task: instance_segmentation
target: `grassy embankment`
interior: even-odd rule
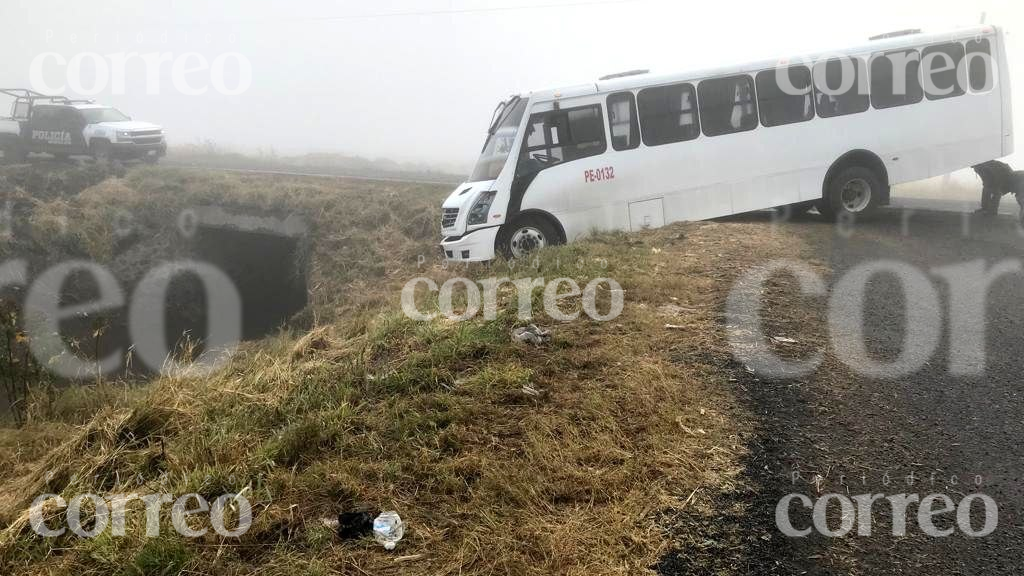
[[[712,517],[714,496],[727,489],[739,473],[750,417],[732,394],[719,310],[732,278],[748,265],[804,249],[781,231],[753,222],[691,224],[636,235],[612,234],[544,252],[537,268],[499,265],[444,270],[434,258],[420,268],[416,258],[435,255],[436,223],[444,187],[206,173],[142,167],[119,179],[97,174],[79,193],[23,174],[8,175],[4,185],[25,207],[3,257],[88,258],[116,266],[137,251],[155,258],[174,257],[174,220],[181,208],[208,203],[306,215],[314,225],[310,311],[276,336],[245,345],[227,367],[206,378],[172,374],[132,388],[113,381],[33,397],[25,426],[0,428],[0,573],[7,574],[613,574],[640,574],[673,547],[691,545],[671,534],[674,514],[684,508]],[[540,315],[535,322],[554,331],[553,342],[540,348],[510,343],[509,332],[517,323],[515,293],[504,289],[497,320],[411,322],[400,313],[400,286],[420,274],[441,282],[452,276],[574,278],[584,284],[595,277],[612,277],[625,287],[625,313],[613,322],[578,321],[560,325]],[[254,506],[255,525],[239,542],[209,536],[191,541],[176,535],[165,512],[160,538],[145,539],[141,509],[129,516],[127,537],[39,539],[28,528],[26,506],[39,494],[192,493],[214,497],[244,491]],[[395,554],[366,541],[340,542],[319,521],[356,502],[401,512],[409,530]],[[111,226],[118,212],[128,212],[140,230],[134,245],[119,238]],[[572,298],[561,303],[566,311],[581,304]]]

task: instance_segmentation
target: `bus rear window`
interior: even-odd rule
[[[961,74],[965,53],[963,44],[956,42],[928,47],[922,51],[922,65],[925,94],[929,100],[937,100],[964,95],[966,91],[966,82],[962,81]]]
[[[859,58],[837,58],[815,65],[813,70],[816,98],[815,105],[818,116],[827,118],[863,112],[870,108],[870,98],[868,94],[865,62]]]
[[[991,90],[993,86],[991,45],[990,40],[986,39],[968,41],[966,45],[966,52],[971,90],[975,92],[982,92]]]

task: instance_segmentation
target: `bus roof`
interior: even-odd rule
[[[915,46],[920,46],[994,35],[999,32],[999,28],[991,25],[976,25],[935,33],[914,33],[871,41],[860,45],[787,57],[756,61],[668,74],[636,74],[594,83],[529,92],[521,96],[536,101],[556,100],[657,86],[771,69],[783,65],[815,62],[823,58],[845,55],[861,55],[894,50]]]

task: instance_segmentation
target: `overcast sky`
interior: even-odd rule
[[[695,2],[672,0],[289,0],[88,0],[0,0],[0,22],[6,23],[0,41],[0,86],[28,86],[32,62],[47,52],[69,60],[80,54],[169,53],[176,59],[195,52],[211,63],[224,53],[240,53],[251,65],[251,86],[241,95],[223,95],[212,86],[210,69],[186,75],[192,87],[210,86],[204,95],[185,95],[174,86],[172,63],[161,65],[158,95],[147,94],[146,72],[141,58],[128,61],[124,90],[116,90],[110,80],[94,99],[112,104],[137,119],[164,124],[173,143],[211,140],[223,146],[250,151],[274,148],[278,153],[333,152],[459,167],[472,166],[495,104],[514,92],[593,81],[603,74],[638,68],[669,72],[746,60],[756,60],[860,43],[875,34],[912,27],[933,30],[978,23],[984,11],[988,22],[1024,31],[1024,11],[1019,0],[965,0],[813,2],[791,0]],[[1024,53],[1015,36],[1010,37],[1011,73],[1024,96]],[[68,85],[68,69],[50,56],[41,69],[48,86]],[[226,59],[224,84],[229,90],[239,85],[237,60]],[[82,87],[96,86],[91,59],[83,59]],[[193,55],[183,63],[187,69],[198,62]]]

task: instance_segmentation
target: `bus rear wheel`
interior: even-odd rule
[[[824,217],[834,220],[844,215],[859,215],[871,213],[879,204],[883,188],[883,185],[875,172],[867,168],[857,166],[844,169],[831,179],[827,188],[825,195],[818,204],[818,210]]]
[[[545,247],[554,245],[561,244],[561,239],[554,225],[546,218],[535,216],[527,216],[515,220],[511,225],[502,226],[497,239],[497,249],[506,259],[521,259]]]

